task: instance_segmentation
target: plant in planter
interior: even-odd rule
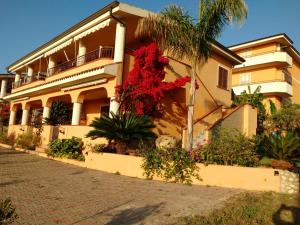
[[[115,142],[116,144],[117,153],[121,154],[125,154],[128,147],[131,142],[136,141],[150,141],[154,140],[157,136],[150,130],[155,127],[155,126],[149,117],[144,115],[138,116],[132,113],[125,112],[118,114],[111,113],[111,117],[107,114],[102,115],[101,117],[94,120],[90,126],[94,128],[85,136],[92,138],[104,137],[110,142]]]
[[[289,131],[287,132],[274,132],[269,135],[270,136],[265,136],[265,137],[261,144],[265,151],[268,156],[273,159],[271,163],[273,167],[283,169],[290,169],[294,165],[298,167],[300,166],[300,138],[293,132]]]
[[[83,143],[81,139],[77,137],[73,137],[69,139],[57,139],[49,143],[49,149],[47,153],[48,156],[55,157],[74,159],[82,161],[86,160],[85,159],[82,153],[83,147]]]

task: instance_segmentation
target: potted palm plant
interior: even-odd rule
[[[130,143],[138,141],[150,141],[155,140],[156,136],[151,129],[155,127],[150,118],[144,115],[138,116],[133,113],[129,112],[124,112],[117,114],[111,113],[111,117],[107,114],[102,115],[100,118],[96,118],[91,124],[90,126],[94,128],[85,136],[92,138],[104,137],[110,142],[112,141],[116,143],[116,149],[118,154],[125,154],[127,150]]]

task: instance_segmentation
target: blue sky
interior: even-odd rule
[[[0,0],[0,73],[6,72],[6,67],[18,59],[41,45],[62,32],[68,28],[111,2],[111,0]],[[289,35],[294,42],[295,47],[300,51],[300,19],[299,15],[300,11],[300,0],[246,0],[249,10],[249,14],[247,19],[243,26],[237,27],[227,26],[219,40],[225,46],[279,33],[285,33]],[[197,0],[122,0],[124,2],[153,11],[158,12],[166,6],[170,4],[177,4],[183,7],[196,17],[197,13]]]

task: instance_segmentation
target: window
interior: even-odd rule
[[[219,88],[226,89],[227,91],[228,75],[228,70],[222,67],[219,67],[218,82],[218,86]]]
[[[251,74],[249,73],[243,73],[245,74],[241,74],[240,77],[240,84],[247,84],[251,83]]]

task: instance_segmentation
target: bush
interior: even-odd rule
[[[292,103],[288,101],[286,102],[285,102],[280,110],[276,110],[273,114],[269,116],[265,124],[266,129],[272,131],[276,130],[285,131],[291,131],[300,136],[300,105],[298,104],[292,104]]]
[[[29,131],[19,135],[18,136],[16,140],[16,146],[29,150],[35,150],[36,146],[39,146],[41,143],[41,137],[32,132]]]
[[[156,147],[148,149],[139,149],[139,153],[144,157],[142,167],[147,178],[152,179],[155,175],[162,178],[166,181],[170,181],[182,183],[191,184],[193,178],[200,179],[198,172],[199,170],[196,164],[196,162],[186,150],[179,147],[165,149],[155,148]]]
[[[81,139],[82,138],[73,137],[70,139],[57,139],[49,143],[49,150],[47,151],[47,155],[53,157],[58,157],[63,158],[63,157],[71,159],[75,159],[77,160],[84,161],[84,157],[82,153],[83,147],[83,143]]]
[[[72,110],[68,104],[62,101],[54,101],[51,106],[50,110],[50,114],[48,118],[44,118],[44,122],[49,125],[55,126],[65,124],[70,124],[70,119],[72,114]]]
[[[264,150],[264,154],[269,157],[273,159],[284,161],[291,163],[297,166],[298,168],[300,165],[300,151],[299,153],[300,145],[300,138],[293,132],[289,131],[285,133],[279,132],[274,132],[268,135],[265,135],[261,140],[259,144],[260,148]]]
[[[10,133],[8,136],[7,132],[2,132],[0,136],[0,142],[6,144],[13,146],[15,144],[16,140],[15,133]]]
[[[116,153],[116,149],[114,145],[112,144],[96,144],[92,145],[89,145],[89,149],[90,148],[92,152],[101,153],[105,152],[106,153]]]
[[[18,217],[15,211],[15,207],[12,205],[11,200],[7,198],[7,199],[0,201],[0,225],[2,225],[11,224],[14,220],[18,218]]]
[[[199,160],[208,163],[214,163],[224,165],[256,166],[258,162],[258,158],[255,150],[255,146],[254,142],[250,139],[244,136],[241,132],[236,129],[230,128],[220,127],[212,136],[211,142],[199,150],[198,155]]]

